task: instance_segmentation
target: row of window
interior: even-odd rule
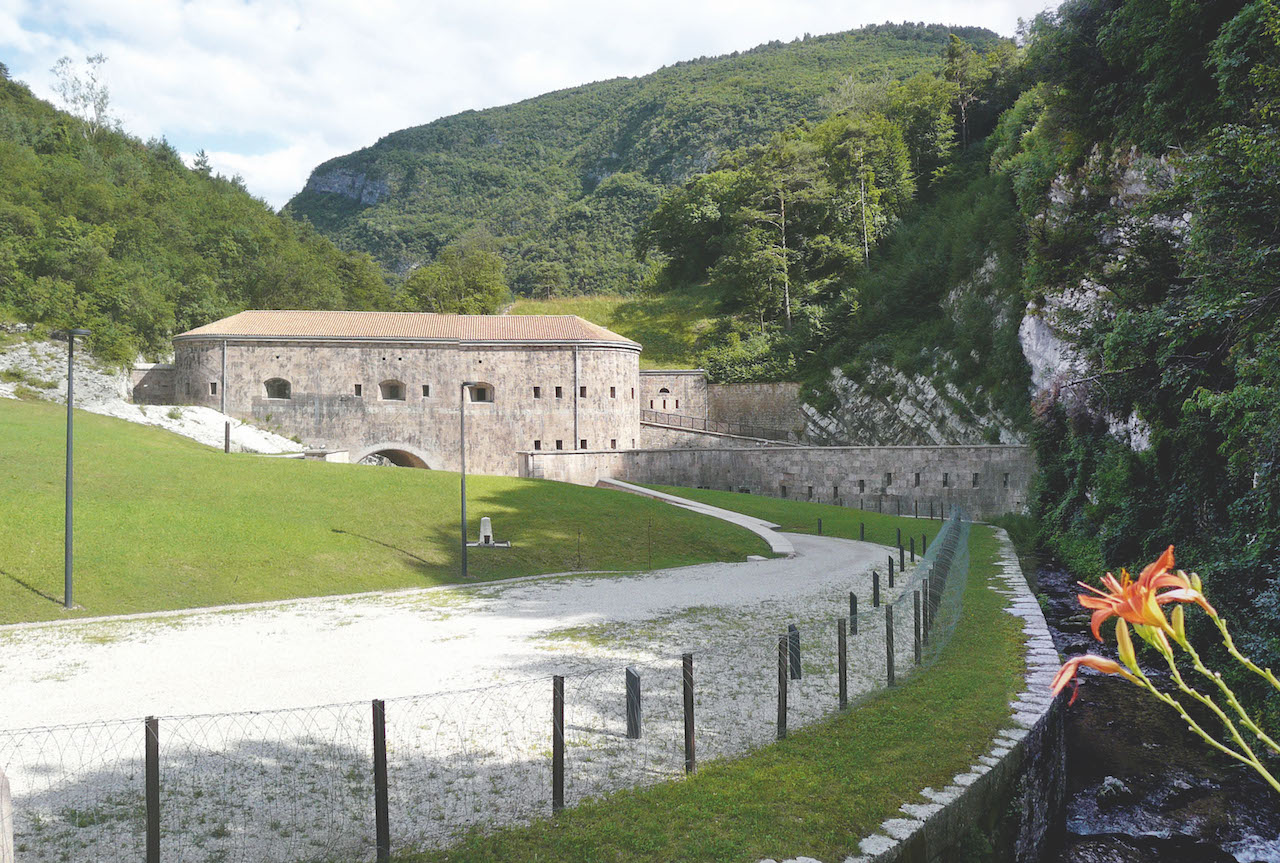
[[[388,380],[378,384],[379,396],[382,400],[403,401],[407,400],[407,387],[402,381]],[[267,399],[291,400],[291,383],[283,378],[272,378],[263,383]],[[494,388],[488,384],[479,384],[471,388],[471,402],[494,402]],[[421,389],[422,398],[431,398],[431,384],[422,384]],[[543,398],[542,386],[532,386],[533,399]],[[363,397],[363,384],[355,383],[353,392],[356,397]],[[554,386],[554,398],[562,399],[564,395],[562,386]],[[588,387],[584,385],[579,387],[579,398],[585,398],[588,394]],[[617,399],[617,387],[609,386],[609,398]],[[212,381],[209,385],[211,395],[217,395],[217,383]],[[635,399],[635,389],[631,387],[631,398]]]
[[[866,494],[866,480],[859,479],[858,484],[858,495]],[[950,487],[950,474],[945,472],[942,475],[942,488]],[[980,473],[972,473],[972,487],[977,488],[980,484]],[[1002,479],[1002,488],[1009,488],[1010,474],[1004,473]],[[892,473],[886,472],[885,477],[884,487],[892,486]],[[915,473],[913,487],[921,487],[921,473]],[[832,487],[832,498],[840,498],[840,486],[836,485]],[[813,499],[815,495],[814,486],[809,485],[807,489],[807,499]],[[782,497],[787,497],[788,489],[787,485],[780,485],[780,493]]]
[[[533,450],[538,451],[543,450],[543,441],[536,438],[533,442]],[[561,439],[555,439],[554,444],[554,450],[564,450],[564,441]],[[587,439],[580,439],[579,444],[579,449],[584,450],[590,449],[589,448]],[[610,439],[609,444],[609,449],[617,450],[617,439]],[[635,439],[632,439],[632,448],[635,449]]]

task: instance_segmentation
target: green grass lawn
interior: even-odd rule
[[[703,287],[696,286],[651,296],[589,296],[517,301],[510,310],[513,314],[577,315],[643,344],[640,362],[642,368],[692,368],[695,364],[699,337],[719,314],[717,298]]]
[[[458,475],[454,473],[330,464],[222,453],[165,431],[78,411],[76,418],[75,600],[83,610],[63,611],[63,508],[65,409],[52,403],[0,401],[0,623],[60,618],[68,614],[102,615],[441,584],[459,581]],[[470,535],[477,536],[480,516],[491,516],[498,538],[513,540],[513,549],[472,549],[468,559],[473,581],[579,569],[632,570],[648,568],[651,535],[653,568],[768,554],[767,544],[742,528],[634,495],[544,481],[499,477],[468,478]]]
[[[856,709],[794,733],[786,740],[737,759],[706,763],[693,778],[621,793],[565,811],[554,819],[470,837],[449,850],[397,857],[403,863],[479,863],[483,861],[618,861],[664,863],[777,860],[804,855],[831,862],[857,852],[856,843],[908,801],[922,802],[916,793],[925,786],[941,787],[976,761],[1011,715],[1008,704],[1021,685],[1024,655],[1020,621],[1001,611],[1006,600],[994,592],[998,546],[990,527],[974,526],[969,546],[971,565],[961,620],[935,664],[898,687],[871,696]],[[813,504],[779,501],[799,522],[811,517]]]
[[[944,522],[936,520],[899,517],[828,504],[780,499],[734,492],[670,486],[651,485],[647,487],[763,519],[780,525],[780,530],[788,532],[817,534],[818,519],[822,519],[822,534],[856,540],[860,538],[860,525],[865,525],[865,541],[894,546],[897,541],[897,530],[901,529],[903,546],[908,545],[908,537],[915,536],[917,552],[921,549],[920,538],[923,534],[931,544]]]

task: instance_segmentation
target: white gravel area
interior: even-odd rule
[[[678,775],[684,770],[679,654],[694,653],[698,759],[743,752],[775,738],[778,635],[795,622],[802,636],[803,679],[790,683],[789,724],[793,729],[836,709],[836,618],[848,613],[848,591],[859,593],[860,633],[850,639],[850,696],[884,683],[884,609],[871,610],[869,568],[885,561],[885,547],[827,537],[788,535],[798,552],[794,558],[702,565],[643,574],[549,577],[462,587],[303,600],[239,608],[0,627],[0,730],[88,722],[62,731],[0,732],[0,761],[14,786],[21,860],[53,860],[89,847],[99,860],[139,857],[142,726],[137,717],[159,714],[167,860],[360,859],[372,858],[371,698],[385,698],[394,847],[442,844],[466,827],[518,821],[548,813],[551,674],[566,674],[567,803]],[[644,735],[626,740],[622,668],[637,665],[644,693]],[[910,670],[912,650],[910,596],[894,614],[898,676]]]
[[[169,405],[137,405],[129,401],[130,373],[101,366],[86,350],[78,349],[75,355],[75,407],[88,411],[165,429],[220,449],[224,446],[225,422],[232,423],[232,451],[265,454],[298,453],[304,448],[296,441],[204,407]],[[20,391],[30,397],[65,404],[67,381],[67,347],[65,342],[23,341],[0,350],[0,398],[17,398]]]

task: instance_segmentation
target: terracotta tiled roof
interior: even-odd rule
[[[572,315],[451,315],[427,313],[276,310],[249,310],[185,332],[174,338],[194,337],[317,338],[388,340],[421,340],[499,342],[609,342],[639,347],[637,343],[600,326]]]

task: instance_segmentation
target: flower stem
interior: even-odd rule
[[[1256,724],[1240,703],[1232,691],[1218,673],[1217,675],[1204,666],[1197,652],[1186,638],[1178,639],[1178,644],[1186,651],[1193,661],[1193,665],[1197,671],[1210,680],[1222,691],[1231,706],[1240,717],[1242,724],[1274,752],[1280,755],[1280,746]]]

